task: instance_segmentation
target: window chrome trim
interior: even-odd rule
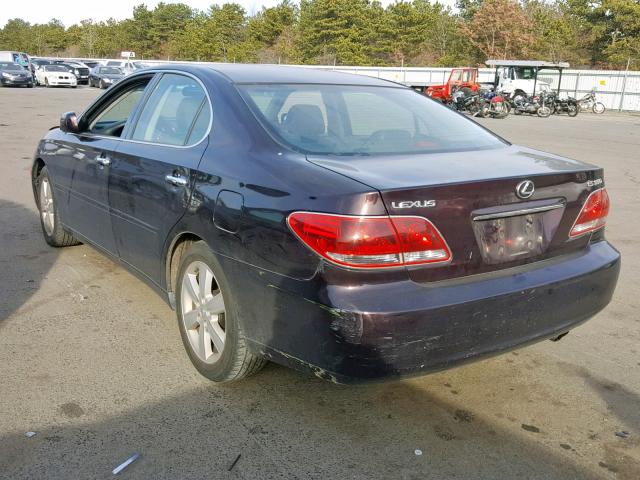
[[[111,136],[80,132],[72,133],[74,136],[95,138],[102,139],[110,139],[123,142],[127,142],[136,144],[151,145],[182,149],[192,148],[200,145],[203,141],[209,137],[213,127],[213,105],[208,90],[202,81],[196,76],[188,72],[180,70],[162,69],[158,70],[154,69],[145,69],[143,71],[131,74],[125,78],[126,80],[133,79],[138,76],[142,76],[152,74],[162,74],[171,73],[179,75],[187,76],[193,79],[198,83],[205,93],[206,98],[209,104],[210,115],[209,116],[209,123],[206,131],[202,138],[197,142],[189,145],[174,145],[155,142],[143,141]],[[83,113],[81,117],[85,115]]]
[[[523,215],[534,213],[538,213],[566,207],[563,203],[557,203],[551,205],[528,208],[510,211],[500,212],[489,214],[480,215],[473,217],[473,221],[479,221],[497,219]]]

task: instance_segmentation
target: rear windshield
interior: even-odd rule
[[[258,84],[238,86],[243,96],[261,122],[282,142],[297,150],[313,154],[358,155],[424,153],[484,149],[505,146],[502,141],[479,126],[464,117],[410,89],[386,87],[319,85]]]
[[[112,74],[117,75],[122,73],[120,69],[116,67],[103,67],[99,69],[99,73],[104,74]]]

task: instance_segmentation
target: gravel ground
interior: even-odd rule
[[[576,119],[519,117],[482,122],[511,141],[604,166],[612,205],[607,237],[623,253],[624,265],[615,298],[605,311],[557,343],[544,342],[506,355],[422,378],[368,386],[338,386],[274,365],[245,382],[227,386],[213,386],[195,372],[184,353],[173,312],[142,282],[88,246],[52,250],[43,241],[30,187],[29,171],[36,142],[65,110],[82,110],[99,92],[94,89],[0,89],[0,479],[111,478],[111,470],[135,452],[142,456],[120,475],[124,478],[185,479],[219,478],[480,479],[640,479],[640,225],[636,209],[640,202],[640,116],[583,114]],[[629,431],[627,439],[615,434]]]

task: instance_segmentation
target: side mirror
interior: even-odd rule
[[[78,119],[75,112],[66,112],[61,116],[60,121],[60,130],[67,133],[78,133],[79,131]]]

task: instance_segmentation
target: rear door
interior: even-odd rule
[[[161,284],[161,257],[167,235],[184,213],[189,202],[195,173],[207,145],[207,138],[211,123],[211,104],[203,85],[192,76],[172,72],[163,74],[151,88],[132,126],[119,147],[109,174],[109,202],[112,218],[112,223],[120,258],[155,282]]]
[[[107,185],[109,172],[120,137],[126,125],[130,120],[143,93],[148,79],[142,79],[108,96],[81,119],[82,133],[75,135],[74,141],[67,144],[68,149],[65,154],[71,173],[70,187],[65,219],[69,226],[97,246],[113,254],[117,253],[111,225],[107,195]]]

